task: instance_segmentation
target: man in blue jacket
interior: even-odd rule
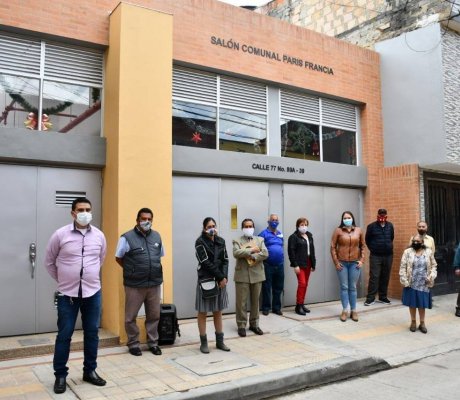
[[[375,297],[378,291],[379,297],[379,302],[386,304],[391,304],[391,302],[387,297],[387,291],[390,277],[393,258],[393,251],[394,229],[393,224],[387,221],[387,209],[379,209],[377,213],[377,220],[369,224],[366,231],[365,240],[366,244],[370,251],[370,268],[368,290],[367,296],[364,305],[369,306],[375,303]]]
[[[460,244],[459,244],[456,251],[453,263],[453,266],[455,270],[455,275],[460,278]],[[457,299],[457,303],[455,315],[460,318],[460,289],[459,292]]]
[[[277,214],[271,214],[268,221],[268,227],[257,235],[263,237],[269,254],[268,258],[264,262],[265,276],[266,280],[262,284],[262,311],[263,315],[268,315],[270,310],[277,315],[283,315],[281,309],[281,297],[284,287],[284,264],[283,233],[277,229],[279,223],[279,219]]]

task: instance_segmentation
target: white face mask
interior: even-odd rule
[[[308,231],[308,227],[306,226],[299,226],[298,229],[299,232],[303,234],[304,234]]]
[[[152,223],[149,221],[140,221],[139,224],[140,228],[145,232],[149,231],[151,229]]]
[[[92,220],[92,214],[89,212],[79,212],[76,217],[76,220],[79,225],[83,226],[87,226]]]
[[[254,228],[244,228],[242,229],[244,236],[249,237],[253,237],[254,233]]]

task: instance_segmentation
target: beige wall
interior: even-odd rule
[[[172,16],[162,13],[126,4],[120,4],[110,16],[110,41],[106,56],[104,129],[107,139],[107,163],[104,173],[103,198],[103,227],[108,243],[108,255],[103,274],[103,313],[102,326],[119,335],[122,343],[126,341],[124,326],[124,296],[121,268],[116,264],[114,256],[117,242],[120,235],[134,226],[137,212],[141,207],[150,207],[154,213],[153,228],[160,232],[167,255],[163,258],[164,278],[164,301],[172,301],[172,147],[171,132],[172,110],[171,106],[172,86]]]

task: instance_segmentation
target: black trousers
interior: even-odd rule
[[[368,291],[367,297],[367,301],[374,301],[377,293],[378,293],[380,299],[387,298],[387,293],[390,277],[393,258],[393,255],[379,256],[371,254],[370,257],[370,269]]]
[[[459,293],[457,299],[457,307],[460,308],[460,290],[459,288]]]

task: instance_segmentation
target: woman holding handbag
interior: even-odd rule
[[[198,277],[195,307],[198,313],[197,319],[201,345],[199,350],[203,353],[209,353],[206,331],[206,320],[208,312],[212,312],[213,316],[216,338],[216,347],[221,350],[226,351],[231,351],[224,343],[224,337],[222,321],[222,310],[228,307],[228,297],[226,289],[228,277],[228,258],[225,241],[224,239],[217,235],[216,222],[212,217],[206,217],[203,222],[203,229],[200,237],[196,240],[195,247],[195,251],[198,262]]]

